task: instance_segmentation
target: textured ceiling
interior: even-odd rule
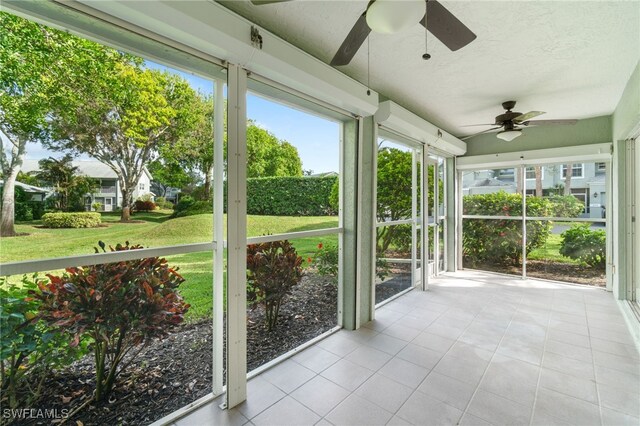
[[[617,105],[626,83],[640,57],[640,2],[564,1],[440,1],[477,35],[477,39],[457,52],[451,52],[430,34],[428,49],[433,58],[425,62],[421,57],[425,50],[425,31],[419,24],[401,33],[386,35],[371,33],[369,78],[367,75],[367,42],[363,45],[350,64],[337,69],[365,84],[369,80],[371,88],[455,135],[462,136],[484,129],[461,127],[468,124],[492,123],[494,117],[502,112],[501,102],[512,99],[518,102],[517,111],[541,110],[547,112],[541,119],[568,118],[585,118],[611,114]],[[225,6],[328,64],[368,2],[364,0],[332,0],[314,1],[302,0],[254,7],[248,0],[220,1]]]

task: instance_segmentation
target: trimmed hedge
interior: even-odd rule
[[[337,201],[337,176],[330,176],[326,177],[281,177],[247,178],[247,213],[254,215],[287,216],[320,216],[337,214],[337,206],[331,202],[332,188],[334,192],[334,197]],[[173,217],[180,217],[213,212],[211,201],[197,201],[189,196],[183,196],[175,206]],[[227,192],[225,180],[225,198]]]
[[[247,193],[248,199],[247,210],[248,214],[282,216],[312,216],[337,215],[335,207],[331,205],[330,200],[333,185],[339,179],[336,175],[326,177],[277,177],[251,178],[247,180]]]
[[[87,228],[96,227],[101,224],[101,217],[100,213],[94,212],[81,212],[69,213],[61,212],[59,213],[47,213],[42,216],[44,226],[51,228]]]

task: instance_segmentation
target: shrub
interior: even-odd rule
[[[172,209],[174,208],[174,204],[166,199],[165,197],[157,197],[156,200],[156,204],[159,208],[164,209]]]
[[[329,197],[329,204],[332,210],[337,213],[339,210],[339,179],[336,179],[331,188],[331,191]]]
[[[186,211],[189,207],[195,203],[195,202],[194,198],[189,195],[183,195],[179,200],[174,206],[174,210],[173,217],[177,217],[180,212]]]
[[[172,217],[182,217],[201,214],[213,214],[213,206],[211,201],[195,201],[191,202],[187,205],[183,204],[182,201],[177,205],[180,207],[174,210]]]
[[[575,196],[571,195],[564,196],[562,195],[552,195],[547,198],[550,203],[550,216],[557,217],[577,217],[584,211],[584,206]]]
[[[102,203],[98,202],[95,202],[91,205],[93,210],[96,211],[96,212],[101,210],[102,208]]]
[[[280,308],[285,296],[289,294],[295,285],[299,284],[303,276],[302,259],[288,240],[283,240],[272,242],[247,245],[247,301],[253,306],[261,304],[265,307],[266,324],[268,331],[272,330],[276,325]]]
[[[75,212],[73,213],[60,212],[56,213],[47,213],[42,216],[42,219],[45,227],[52,228],[87,228],[96,227],[101,224],[101,217],[100,213],[94,212]]]
[[[152,339],[165,337],[172,327],[182,322],[189,305],[185,304],[177,289],[184,280],[163,258],[149,258],[90,266],[69,268],[60,276],[48,275],[49,282],[38,282],[39,291],[29,291],[41,304],[39,317],[62,332],[74,336],[70,346],[77,346],[81,340],[91,340],[95,359],[96,377],[95,400],[101,401],[108,397],[119,374],[133,361],[144,345]],[[110,251],[123,251],[141,249],[140,245],[130,245],[127,241],[124,245],[118,244],[115,248],[109,247]],[[105,243],[99,242],[100,247],[105,251]],[[121,364],[126,354],[128,363]]]
[[[31,198],[32,194],[26,193],[22,187],[15,187],[15,194],[14,198],[15,202],[14,206],[15,210],[15,221],[25,221],[40,220],[45,210],[45,203],[40,201],[32,201]]]
[[[37,313],[39,302],[27,296],[27,291],[36,289],[36,283],[24,276],[20,286],[7,283],[6,279],[0,280],[0,378],[3,403],[9,408],[28,407],[39,398],[43,384],[50,370],[67,364],[77,357],[80,351],[68,349],[69,339],[48,326],[42,321],[32,321]]]
[[[152,211],[156,209],[156,205],[153,201],[149,200],[147,200],[137,199],[134,204],[134,208],[136,211],[143,212],[148,212]]]
[[[605,270],[606,266],[606,235],[604,230],[591,230],[589,224],[575,224],[569,229],[565,231],[561,234],[562,242],[561,240],[560,254],[566,257],[582,262],[582,263],[601,270]]]
[[[275,177],[253,178],[247,179],[247,213],[259,215],[290,216],[312,216],[333,215],[337,214],[337,210],[330,201],[331,194],[334,183],[338,180],[338,176],[316,177]]]
[[[473,265],[489,261],[495,263],[511,263],[519,266],[522,255],[522,222],[518,220],[490,219],[463,219],[463,252],[466,260]],[[503,191],[495,193],[465,196],[463,202],[464,214],[475,215],[520,216],[522,212],[522,196],[518,194],[510,194]],[[551,229],[551,222],[527,220],[527,240],[526,249],[527,253],[545,244]],[[549,212],[549,201],[543,198],[529,197],[527,201],[527,214],[533,216],[547,216]]]
[[[337,245],[331,244],[323,245],[321,242],[317,247],[318,249],[313,259],[309,258],[313,263],[321,276],[329,277],[334,285],[338,284],[339,251]]]

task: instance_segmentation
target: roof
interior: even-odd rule
[[[498,179],[492,178],[487,178],[474,181],[472,185],[469,185],[469,187],[500,187],[515,186],[514,182],[506,182]]]
[[[46,189],[16,181],[14,186],[22,188],[25,192],[36,193],[48,193],[52,191],[50,191]],[[4,186],[4,180],[0,179],[0,186]]]
[[[117,177],[116,173],[108,166],[101,162],[96,160],[73,160],[72,165],[78,168],[79,173],[91,178],[102,179],[116,179]],[[31,172],[35,172],[40,170],[38,162],[40,160],[32,160],[28,159],[23,161],[22,171],[27,173]],[[144,171],[151,179],[153,178],[145,166]]]

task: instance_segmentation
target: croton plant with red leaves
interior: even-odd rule
[[[59,327],[61,331],[73,335],[72,346],[78,345],[81,339],[92,339],[91,347],[95,355],[96,375],[95,399],[101,401],[108,397],[114,386],[117,376],[128,366],[151,339],[165,337],[173,327],[182,322],[189,307],[177,291],[184,278],[161,257],[147,258],[79,267],[67,268],[65,273],[59,276],[48,274],[49,281],[39,281],[38,286],[39,290],[31,291],[31,296],[41,302],[38,318],[43,319],[52,326]],[[108,249],[113,252],[142,249],[141,245],[131,245],[127,242]],[[104,243],[99,242],[101,249],[106,252]]]

